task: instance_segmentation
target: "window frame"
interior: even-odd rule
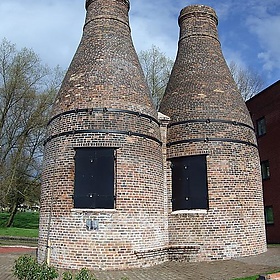
[[[256,127],[257,133],[257,137],[260,137],[266,135],[267,131],[266,119],[264,115],[263,117],[262,117],[257,120],[256,121]]]
[[[265,161],[261,161],[261,172],[262,180],[266,180],[270,179],[271,174],[270,173],[270,167],[269,160],[263,160]]]
[[[274,225],[274,215],[273,206],[265,206],[264,210],[265,220],[265,224],[268,225]],[[269,214],[273,215],[272,216],[272,220],[270,222]],[[268,213],[268,211],[269,210],[272,212]]]

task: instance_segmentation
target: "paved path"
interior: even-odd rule
[[[229,280],[231,279],[269,272],[275,270],[280,270],[280,246],[275,247],[270,247],[266,253],[257,256],[241,258],[227,261],[204,262],[198,263],[189,263],[183,262],[179,263],[173,262],[168,262],[164,264],[150,268],[129,270],[125,271],[112,271],[108,272],[100,271],[95,272],[96,277],[100,280],[119,280],[123,277],[126,277],[130,280],[201,280]],[[19,249],[14,247],[9,249],[7,248],[4,249],[0,247],[0,280],[16,280],[12,275],[12,267],[16,258],[25,253],[35,255],[35,250],[26,248]]]
[[[5,246],[4,247],[0,247],[0,280],[15,280],[16,278],[12,276],[12,268],[14,264],[14,262],[20,255],[25,254],[30,254],[34,256],[35,256],[36,252],[36,248],[26,247],[21,247],[15,246],[11,247]]]
[[[11,254],[9,253],[16,254],[25,254],[29,253],[34,254],[32,253],[36,252],[36,248],[34,247],[35,248],[24,246],[2,246],[4,247],[0,247],[0,254]]]

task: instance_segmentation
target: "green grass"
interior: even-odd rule
[[[254,275],[256,276],[251,276],[243,278],[236,278],[232,280],[254,280],[258,279],[259,275]]]
[[[271,243],[267,245],[269,247],[267,248],[279,247],[280,245],[279,243]]]
[[[13,227],[17,228],[30,229],[38,229],[39,225],[39,213],[37,212],[18,212],[15,216],[12,226]],[[4,212],[0,212],[0,228],[6,227],[5,226],[5,225],[9,217],[9,213]]]
[[[18,212],[15,217],[12,227],[8,228],[4,227],[9,217],[9,213],[4,212],[0,212],[0,236],[5,236],[26,237],[38,237],[39,219],[39,213],[35,212]]]
[[[9,236],[20,237],[24,237],[37,238],[39,230],[37,229],[30,229],[18,228],[12,227],[10,228],[0,228],[0,236]]]
[[[250,276],[242,278],[235,278],[231,280],[254,280],[258,279],[259,275],[254,275],[256,276]],[[266,272],[268,273],[263,273],[260,275],[264,275],[276,273],[280,272],[280,270],[275,270],[277,271]]]

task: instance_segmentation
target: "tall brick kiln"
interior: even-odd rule
[[[86,0],[87,12],[82,39],[64,80],[53,109],[53,115],[48,125],[44,163],[39,242],[39,261],[47,260],[53,265],[64,268],[118,269],[146,265],[152,265],[164,260],[160,250],[168,244],[167,218],[164,214],[164,197],[163,174],[160,132],[157,114],[151,102],[147,85],[132,42],[128,18],[129,0]]]
[[[82,39],[64,80],[53,109],[53,115],[48,125],[45,150],[42,191],[38,260],[48,262],[57,267],[72,269],[86,267],[92,269],[118,269],[153,265],[169,260],[204,260],[223,259],[260,253],[266,250],[263,217],[262,195],[257,147],[251,120],[245,105],[237,90],[223,57],[217,35],[217,18],[213,9],[203,6],[191,6],[182,10],[179,20],[181,31],[177,59],[161,107],[160,124],[150,99],[149,93],[131,38],[128,16],[129,0],[86,0],[87,13]]]
[[[257,254],[266,251],[266,243],[264,230],[262,190],[259,159],[254,130],[249,113],[232,77],[222,54],[217,32],[218,20],[214,9],[201,5],[194,5],[183,9],[179,17],[180,35],[177,57],[174,66],[160,109],[162,113],[170,117],[170,122],[167,128],[167,158],[171,166],[167,169],[169,198],[173,198],[169,213],[169,242],[171,257],[178,258],[186,258],[194,261],[221,259]]]

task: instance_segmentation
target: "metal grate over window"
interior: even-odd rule
[[[74,197],[74,207],[78,208],[97,209],[95,208],[108,209],[114,209],[114,190],[115,156],[115,148],[76,148],[75,163],[75,174]]]

